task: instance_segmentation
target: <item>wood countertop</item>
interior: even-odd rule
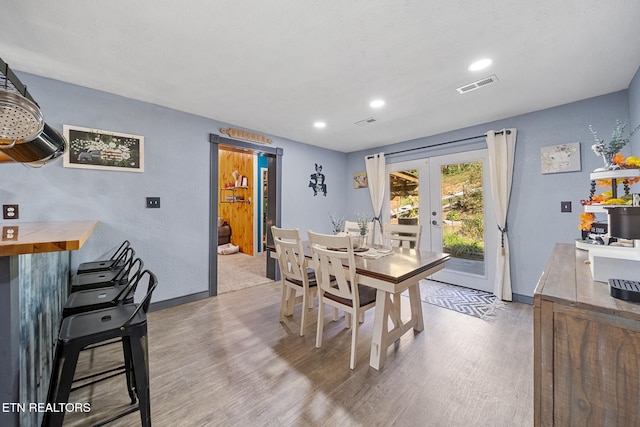
[[[99,221],[71,221],[67,222],[46,222],[20,223],[2,222],[2,234],[0,242],[0,256],[6,256],[60,251],[79,250],[98,225]]]
[[[640,321],[640,304],[624,301],[610,296],[608,283],[594,281],[588,265],[589,259],[587,251],[577,250],[573,244],[556,244],[546,267],[534,292],[534,306],[539,307],[542,300],[567,304],[577,308],[596,311]]]

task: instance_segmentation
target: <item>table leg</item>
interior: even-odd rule
[[[385,364],[387,345],[386,339],[388,334],[388,319],[391,302],[388,294],[381,290],[377,290],[376,297],[376,303],[374,321],[374,327],[373,331],[370,358],[370,366],[377,370],[378,370]]]
[[[419,282],[416,282],[415,284],[409,287],[409,293],[411,312],[412,320],[414,323],[413,327],[415,331],[423,331],[424,328],[423,319],[422,303],[420,295],[420,291]]]

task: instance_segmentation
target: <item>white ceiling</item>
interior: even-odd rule
[[[5,0],[0,15],[0,57],[12,68],[173,108],[268,134],[346,152],[437,134],[628,88],[640,64],[640,0],[435,1],[427,0],[192,0],[183,2],[164,0],[53,0]],[[455,88],[494,74],[499,82],[461,96]],[[476,73],[466,70],[470,62],[485,57],[493,58],[492,67]],[[387,102],[382,109],[372,110],[368,103],[379,96]],[[377,122],[359,127],[353,123],[373,116]],[[320,130],[312,127],[315,120],[324,120],[328,127]]]

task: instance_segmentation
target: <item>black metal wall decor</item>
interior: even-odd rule
[[[325,181],[325,176],[322,172],[322,165],[315,163],[315,173],[310,175],[310,179],[308,187],[312,188],[314,197],[321,193],[325,196],[327,195],[327,187]]]

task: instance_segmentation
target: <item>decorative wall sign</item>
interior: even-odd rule
[[[315,164],[315,170],[316,172],[310,175],[310,179],[308,187],[312,188],[314,197],[319,193],[322,193],[325,197],[327,194],[327,189],[325,181],[325,176],[322,172],[322,165]]]
[[[576,142],[544,147],[541,148],[541,170],[542,174],[579,171],[581,170],[581,164],[580,143]]]
[[[88,128],[63,125],[64,135],[69,144],[69,148],[64,155],[64,167],[74,168],[95,169],[118,171],[144,172],[144,137],[142,136]]]
[[[229,136],[233,138],[264,144],[269,144],[273,142],[272,140],[262,135],[247,131],[233,128],[226,129],[221,127],[220,132]]]
[[[354,189],[368,188],[368,180],[366,171],[360,171],[362,172],[358,172],[354,173],[353,178],[353,183]]]

